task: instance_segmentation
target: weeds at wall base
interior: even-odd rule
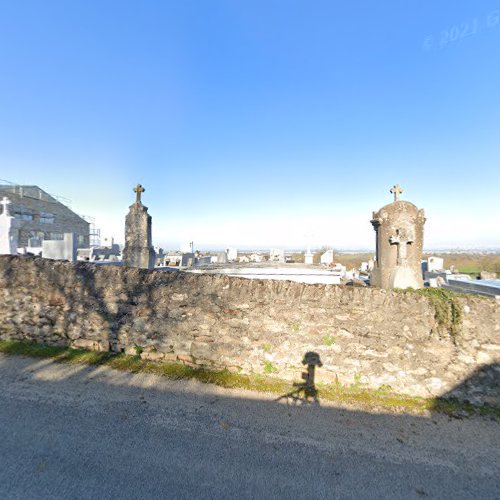
[[[94,366],[104,365],[114,369],[134,373],[148,373],[166,377],[173,380],[186,379],[195,379],[201,382],[214,384],[226,388],[236,388],[271,393],[279,395],[289,393],[293,383],[278,378],[255,374],[246,375],[229,372],[228,370],[210,371],[192,367],[178,363],[166,363],[141,360],[139,355],[116,354],[111,352],[99,352],[37,344],[8,341],[0,341],[0,353],[50,359],[58,363],[83,364]],[[401,412],[437,412],[460,418],[476,414],[493,417],[500,421],[500,407],[488,405],[478,406],[455,399],[427,398],[414,397],[396,393],[386,386],[381,387],[377,390],[362,388],[356,383],[349,387],[338,384],[318,384],[317,388],[319,399],[361,406],[366,409],[378,409]]]
[[[453,339],[460,332],[462,325],[462,307],[458,299],[461,295],[452,291],[442,288],[431,288],[413,289],[394,289],[398,293],[412,293],[426,297],[434,310],[434,314],[439,332],[448,332]]]

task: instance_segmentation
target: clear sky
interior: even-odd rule
[[[374,232],[369,222],[373,211],[390,202],[389,187],[398,182],[405,190],[403,197],[426,210],[425,246],[500,246],[500,1],[397,0],[377,2],[266,0],[17,1],[3,0],[0,4],[0,178],[21,184],[36,184],[51,193],[70,199],[75,212],[93,216],[104,234],[123,242],[124,217],[135,196],[132,189],[138,181],[146,188],[143,199],[153,218],[153,241],[171,249],[193,239],[196,248],[232,246],[247,247],[330,245],[339,248],[374,248]]]

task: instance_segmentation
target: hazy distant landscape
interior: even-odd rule
[[[452,254],[447,251],[426,252],[426,255],[432,255],[444,258],[445,267],[448,269],[452,266],[460,273],[473,274],[478,274],[482,271],[486,271],[500,273],[500,253],[490,253],[480,251],[476,251],[468,253],[458,250]],[[374,253],[365,252],[355,253],[344,253],[338,250],[335,255],[336,260],[346,266],[348,269],[360,267],[361,262],[365,262],[374,257]],[[315,252],[314,262],[319,263],[321,251]],[[300,262],[298,254],[295,254],[295,262]]]
[[[445,265],[448,270],[453,265],[460,273],[477,274],[482,271],[486,271],[500,273],[500,254],[459,253],[454,253],[450,254],[444,253],[435,253],[434,255],[445,258]]]

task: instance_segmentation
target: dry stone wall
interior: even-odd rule
[[[455,395],[478,402],[499,403],[500,321],[500,304],[490,299],[471,297],[459,298],[463,316],[460,330],[453,336],[438,329],[434,309],[427,298],[415,293],[401,293],[376,289],[257,280],[214,275],[145,270],[126,267],[52,261],[38,258],[2,256],[0,260],[0,338],[131,353],[142,350],[142,357],[216,369],[224,368],[244,373],[268,373],[289,379],[300,379],[302,357],[308,350],[320,354],[323,365],[317,372],[317,380],[373,388],[388,386],[397,391],[415,395]]]

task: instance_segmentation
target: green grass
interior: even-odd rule
[[[468,266],[464,267],[459,267],[458,270],[460,273],[467,274],[471,274],[475,275],[479,274],[482,270],[480,267]]]
[[[322,341],[324,345],[328,346],[332,346],[336,342],[336,338],[333,336],[329,334],[327,334],[322,337]]]
[[[195,379],[204,383],[210,383],[227,388],[239,388],[281,395],[289,393],[293,388],[290,382],[274,377],[256,374],[243,375],[230,372],[226,370],[214,371],[194,368],[177,363],[166,363],[145,361],[136,356],[106,352],[102,353],[92,351],[0,340],[0,353],[50,359],[59,363],[97,365],[104,365],[118,370],[135,373],[149,373],[173,379]],[[317,384],[318,396],[323,400],[333,401],[360,406],[366,409],[379,409],[393,411],[408,411],[420,413],[427,411],[445,413],[451,416],[466,414],[470,415],[477,414],[490,416],[500,420],[500,407],[488,405],[478,406],[452,399],[414,397],[396,393],[388,386],[382,386],[377,390],[363,388],[356,384],[347,387],[337,382],[336,384]],[[272,373],[277,369],[268,362]]]
[[[263,364],[264,368],[264,372],[268,374],[277,373],[278,371],[270,361],[264,361]]]
[[[271,344],[267,343],[266,343],[262,345],[262,350],[266,353],[270,353],[271,351]]]

